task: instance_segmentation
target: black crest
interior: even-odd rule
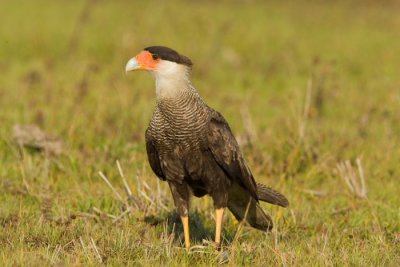
[[[148,51],[153,54],[153,57],[157,58],[161,58],[162,60],[166,60],[178,63],[178,64],[182,64],[187,66],[190,67],[193,65],[191,60],[187,57],[180,54],[174,50],[170,48],[162,46],[152,46],[144,49],[144,50]]]

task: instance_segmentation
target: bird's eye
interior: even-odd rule
[[[156,54],[152,54],[153,61],[154,60],[156,60],[160,58],[159,55]]]

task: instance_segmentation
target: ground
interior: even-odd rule
[[[20,1],[2,0],[0,13],[0,262],[2,266],[40,265],[95,266],[101,262],[110,266],[130,265],[157,266],[207,266],[223,263],[233,266],[400,266],[400,196],[399,191],[400,159],[400,37],[400,5],[394,1],[335,1],[325,4],[319,1],[272,2],[254,1],[136,1]],[[155,104],[154,80],[146,72],[124,73],[125,62],[143,48],[151,45],[167,45],[190,57],[194,63],[193,82],[206,101],[224,115],[241,143],[245,157],[257,180],[277,189],[289,197],[290,207],[285,209],[263,204],[264,209],[274,218],[275,228],[271,233],[261,233],[236,222],[229,212],[225,213],[222,251],[216,253],[207,242],[214,236],[213,206],[209,198],[193,199],[190,217],[192,241],[195,248],[188,254],[182,247],[182,227],[175,213],[168,186],[156,179],[147,162],[143,135]],[[17,146],[13,136],[13,127],[18,124],[33,124],[65,143],[61,155],[52,155],[36,149]],[[129,199],[117,163],[117,159],[133,194]],[[113,192],[98,173],[104,174],[118,193]],[[365,180],[366,194],[361,187],[362,176]]]

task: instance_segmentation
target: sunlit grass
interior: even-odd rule
[[[381,4],[372,2],[360,4],[336,1],[331,4],[263,2],[232,3],[228,1],[210,2],[85,1],[2,1],[0,13],[0,265],[46,265],[64,263],[68,265],[98,265],[100,261],[110,265],[180,266],[184,265],[209,266],[228,259],[232,265],[264,266],[274,265],[335,266],[396,266],[400,264],[400,200],[399,187],[400,97],[398,72],[400,68],[399,5],[391,3]],[[168,45],[194,60],[193,82],[207,102],[224,114],[238,137],[247,132],[243,109],[249,114],[257,137],[242,148],[256,179],[281,191],[288,197],[291,204],[287,210],[262,204],[275,220],[275,230],[267,235],[246,227],[232,245],[238,224],[230,214],[225,216],[223,256],[208,248],[202,248],[203,252],[188,254],[182,248],[182,227],[173,212],[173,205],[167,184],[158,184],[147,163],[143,136],[154,106],[154,89],[152,77],[144,72],[125,75],[124,66],[127,60],[144,47],[157,44]],[[68,147],[62,156],[54,157],[18,147],[12,140],[12,127],[19,123],[35,124],[64,141]],[[212,239],[214,233],[213,210],[211,199],[193,199],[191,228],[194,245],[203,246],[202,239]],[[119,216],[124,210],[123,204],[97,174],[101,170],[123,196],[124,187],[115,160],[120,162],[134,195],[152,208],[146,211],[137,208],[114,224],[109,215]],[[337,165],[348,160],[353,167],[361,158],[367,193],[367,198],[356,198],[337,170]],[[155,191],[150,200],[161,194],[166,209],[154,205],[140,193],[143,182]]]

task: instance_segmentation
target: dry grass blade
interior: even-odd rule
[[[170,211],[170,209],[162,203],[161,198],[159,198],[158,205],[163,209],[168,212]]]
[[[98,249],[92,237],[91,238],[91,243],[96,255],[96,256],[101,264],[102,262],[103,264],[103,261]]]
[[[114,219],[116,218],[116,216],[111,214],[105,213],[107,212],[102,211],[98,208],[96,207],[92,207],[92,210],[101,217],[103,216],[104,217],[108,217]]]
[[[111,222],[114,224],[117,223],[119,220],[130,213],[131,213],[132,209],[129,207],[128,209],[123,212]]]
[[[116,163],[120,177],[121,177],[127,197],[125,199],[115,188],[104,174],[104,173],[100,171],[99,174],[103,180],[110,188],[117,199],[121,201],[124,205],[123,212],[116,216],[105,213],[96,208],[92,208],[97,214],[104,218],[107,216],[113,219],[113,223],[117,222],[132,212],[134,208],[139,211],[146,213],[155,211],[153,212],[159,213],[162,209],[168,212],[171,210],[163,203],[165,200],[165,192],[161,190],[160,182],[157,179],[157,194],[154,194],[153,188],[147,183],[139,179],[140,175],[138,171],[136,179],[138,184],[136,189],[137,195],[133,194],[127,181],[123,170],[118,159]]]
[[[169,257],[172,255],[173,249],[172,251],[173,246],[173,242],[175,238],[175,222],[172,226],[172,229],[169,235],[169,231],[168,222],[163,224],[163,230],[161,238],[164,241],[165,245],[165,251],[168,257]]]
[[[144,191],[139,191],[142,196],[152,204],[150,205],[155,205],[155,202],[148,196],[147,195]]]
[[[166,211],[168,212],[170,211],[168,207],[163,204],[162,201],[164,198],[164,197],[161,190],[160,180],[158,178],[157,180],[157,192],[158,194],[157,198],[158,202],[157,200],[158,205]]]
[[[309,189],[301,189],[301,191],[307,194],[312,195],[318,197],[326,197],[327,195],[327,193],[322,191],[320,191]]]
[[[152,191],[151,187],[144,181],[141,183],[144,185],[145,189]]]
[[[207,253],[208,254],[212,252],[206,250],[210,249],[209,248],[209,246],[199,245],[194,245],[196,246],[191,246],[188,253],[191,254],[203,254]]]
[[[332,212],[331,214],[333,215],[342,214],[347,212],[351,210],[351,207],[346,207],[338,209],[337,209],[333,211]]]
[[[126,192],[130,198],[131,195],[132,197],[132,191],[130,189],[129,185],[126,180],[124,174],[123,170],[122,169],[119,161],[117,160],[116,162],[118,169],[119,172],[125,187]]]
[[[61,249],[61,245],[56,245],[56,247],[51,258],[50,263],[53,264],[55,263],[58,257],[58,255]]]
[[[283,256],[281,252],[274,248],[268,246],[268,247],[276,256],[278,258],[281,260],[281,266],[285,266],[286,267],[287,265],[287,261],[285,257]]]
[[[365,198],[367,194],[367,191],[366,186],[364,173],[363,168],[361,164],[361,161],[358,157],[356,161],[357,164],[359,175],[361,182],[361,196],[362,194]]]
[[[87,253],[87,249],[85,244],[82,238],[83,237],[79,237],[79,240],[82,247],[82,249],[84,253],[84,254],[89,261],[90,259],[90,258],[88,254]]]
[[[122,202],[125,204],[125,202],[122,197],[116,190],[112,185],[104,174],[100,171],[99,174],[100,176],[106,183],[111,189],[116,197]]]
[[[278,226],[276,223],[275,227],[274,227],[272,232],[274,237],[274,246],[277,247],[278,247]]]
[[[258,138],[257,132],[253,122],[251,118],[251,116],[247,106],[243,107],[242,107],[241,111],[242,119],[243,120],[246,131],[246,132],[249,136],[251,140],[257,140]]]
[[[362,199],[367,197],[367,192],[364,173],[361,163],[361,161],[358,157],[356,161],[358,173],[349,160],[342,162],[337,164],[337,170],[340,176],[345,182],[352,194],[353,194],[357,197]]]
[[[304,102],[304,106],[302,115],[300,119],[299,126],[299,139],[301,143],[304,139],[306,132],[308,119],[310,111],[311,104],[312,90],[312,81],[311,78],[308,82],[307,87],[307,89]]]
[[[81,212],[71,215],[72,216],[80,217],[83,218],[95,219],[99,218],[95,215],[88,213],[84,212]]]
[[[245,132],[237,137],[237,140],[240,146],[243,147],[250,146],[255,143],[258,139],[257,131],[251,118],[251,116],[247,106],[243,106],[240,111],[241,111],[242,120],[244,124]]]
[[[234,254],[238,241],[244,225],[246,223],[247,217],[251,203],[251,198],[249,198],[249,199],[244,216],[238,227],[235,235],[233,240],[231,244],[230,250],[231,252],[229,258],[229,262],[233,262],[235,252]]]

